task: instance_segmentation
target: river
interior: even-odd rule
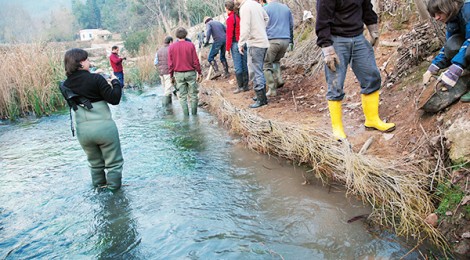
[[[410,247],[393,236],[384,232],[379,235],[368,232],[362,221],[347,223],[350,218],[370,212],[370,208],[354,198],[346,196],[344,192],[332,191],[318,183],[302,185],[305,168],[293,166],[283,160],[258,154],[248,150],[219,126],[217,120],[201,108],[197,117],[184,118],[177,100],[169,111],[161,108],[161,87],[141,90],[127,90],[120,105],[111,108],[119,130],[125,162],[123,177],[124,187],[118,192],[97,191],[92,188],[85,155],[75,137],[71,135],[69,114],[65,111],[48,117],[23,119],[15,123],[1,123],[0,129],[0,259],[378,259],[398,259],[409,251]],[[415,260],[419,256],[412,253],[408,257]]]

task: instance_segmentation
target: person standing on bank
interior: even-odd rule
[[[214,70],[215,74],[211,79],[218,77],[220,75],[217,63],[215,58],[220,51],[220,60],[224,68],[224,78],[229,76],[228,68],[228,64],[225,56],[226,48],[226,27],[221,23],[212,19],[211,17],[204,17],[204,22],[206,25],[206,41],[204,46],[208,46],[211,36],[214,40],[209,53],[208,57],[208,61]]]
[[[443,47],[437,56],[433,60],[423,77],[423,84],[427,84],[429,82],[432,75],[437,75],[440,69],[448,68],[440,77],[441,81],[448,87],[454,87],[458,80],[462,74],[464,69],[468,69],[469,65],[467,61],[466,53],[470,43],[469,39],[470,35],[470,2],[461,0],[429,0],[427,7],[429,14],[437,20],[446,24],[446,43],[448,43],[450,37],[460,35],[464,39],[458,52],[455,56],[451,57],[446,56],[445,48]],[[460,100],[463,102],[470,102],[470,91],[463,95]]]
[[[243,55],[247,55],[249,74],[253,76],[253,83],[256,96],[256,103],[250,105],[250,108],[257,108],[265,105],[268,103],[266,95],[266,82],[263,71],[263,65],[267,49],[270,46],[266,32],[266,27],[269,21],[269,18],[265,10],[256,2],[252,0],[236,0],[240,7],[240,36],[238,44],[239,52]],[[248,48],[245,53],[244,46],[246,44]]]
[[[264,73],[266,80],[266,85],[268,89],[267,96],[277,96],[277,87],[282,87],[284,84],[281,73],[280,61],[284,56],[289,47],[293,48],[293,25],[294,27],[293,17],[291,11],[287,5],[280,3],[276,0],[267,0],[268,4],[264,6],[264,7],[269,17],[269,22],[266,29],[270,45],[267,51],[264,63]]]
[[[227,28],[226,35],[226,49],[228,54],[232,56],[235,72],[237,83],[237,88],[234,92],[235,94],[249,90],[248,81],[249,83],[249,77],[247,63],[247,55],[241,55],[238,49],[239,45],[238,44],[240,33],[240,17],[237,10],[235,12],[235,4],[233,0],[227,0],[225,3],[225,7],[228,17],[226,21]],[[243,47],[245,53],[247,49],[246,45]]]
[[[120,83],[121,83],[121,87],[124,87],[124,77],[123,66],[122,64],[123,60],[126,60],[126,57],[121,58],[119,55],[119,47],[117,46],[112,46],[112,50],[109,60],[110,58],[110,63],[113,70],[113,74],[118,78]]]
[[[154,62],[155,65],[158,69],[162,87],[164,88],[164,93],[162,103],[163,106],[167,106],[172,103],[172,96],[171,98],[173,85],[171,82],[171,79],[168,64],[168,52],[169,46],[173,43],[173,39],[170,35],[164,38],[164,46],[159,49],[156,54]]]
[[[325,64],[325,74],[328,87],[327,96],[334,139],[338,140],[345,139],[346,135],[343,129],[342,116],[342,101],[345,95],[343,88],[347,70],[349,63],[360,84],[362,104],[365,120],[364,126],[368,129],[376,129],[383,132],[389,132],[395,130],[395,123],[384,123],[379,117],[379,90],[381,86],[381,76],[376,64],[373,46],[378,42],[378,19],[370,0],[318,0],[316,5],[317,11],[316,25],[317,45],[321,47]],[[371,35],[371,42],[367,41],[363,33],[365,23]]]
[[[118,130],[111,114],[108,104],[117,105],[121,101],[122,89],[119,80],[114,77],[111,81],[112,86],[107,82],[103,76],[89,72],[90,63],[88,59],[88,53],[81,49],[74,48],[67,51],[64,57],[64,65],[67,78],[63,84],[75,94],[90,101],[92,108],[88,109],[81,103],[77,101],[76,111],[74,111],[76,127],[78,141],[86,154],[90,167],[93,186],[98,187],[106,187],[111,190],[118,190],[121,186],[122,173],[124,161],[122,154]]]
[[[197,56],[195,46],[191,42],[185,41],[187,34],[187,29],[181,27],[176,30],[176,36],[178,41],[170,45],[168,51],[168,63],[171,80],[178,92],[178,96],[184,115],[189,117],[188,98],[188,93],[191,106],[191,115],[197,115],[198,95],[198,82],[202,82],[202,75],[199,60]]]

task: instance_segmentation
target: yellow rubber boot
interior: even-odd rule
[[[344,133],[342,119],[342,105],[341,101],[328,101],[328,105],[330,114],[331,121],[333,133],[333,137],[337,140],[341,140],[346,138],[346,134]]]
[[[365,118],[365,122],[364,124],[366,128],[371,128],[376,129],[383,132],[390,132],[395,130],[395,123],[385,123],[380,119],[378,110],[379,106],[379,91],[376,91],[370,94],[361,94],[362,106]]]

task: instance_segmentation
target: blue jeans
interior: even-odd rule
[[[208,59],[209,63],[213,61],[217,55],[220,50],[220,61],[222,62],[226,61],[225,53],[226,51],[226,42],[224,41],[220,41],[222,42],[213,42],[212,46],[211,47],[210,52],[208,56]]]
[[[118,79],[121,84],[121,87],[124,87],[124,73],[122,72],[113,72],[113,73]]]
[[[248,73],[247,59],[247,55],[241,55],[238,49],[238,42],[233,42],[231,46],[231,49],[232,57],[234,65],[235,73],[238,74]],[[245,54],[247,53],[247,49],[245,44],[244,50]]]
[[[325,64],[325,72],[328,89],[326,96],[328,100],[339,101],[343,99],[345,94],[343,90],[348,65],[351,64],[351,67],[356,77],[360,83],[361,90],[361,94],[370,94],[380,89],[381,85],[381,76],[376,64],[374,51],[370,43],[366,39],[363,34],[353,37],[348,37],[332,36],[333,44],[334,49],[340,60],[340,64],[336,64],[336,72],[331,71]]]
[[[263,66],[267,48],[252,47],[248,47],[248,66],[249,74],[253,76],[254,88],[255,92],[260,90],[265,89],[266,80],[265,79],[263,70]]]

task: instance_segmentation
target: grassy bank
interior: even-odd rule
[[[32,113],[39,115],[49,114],[65,104],[58,88],[58,82],[65,77],[63,72],[62,59],[63,54],[55,48],[50,47],[46,44],[37,43],[35,44],[26,44],[2,46],[0,50],[0,83],[0,118],[5,119],[12,119]]]

